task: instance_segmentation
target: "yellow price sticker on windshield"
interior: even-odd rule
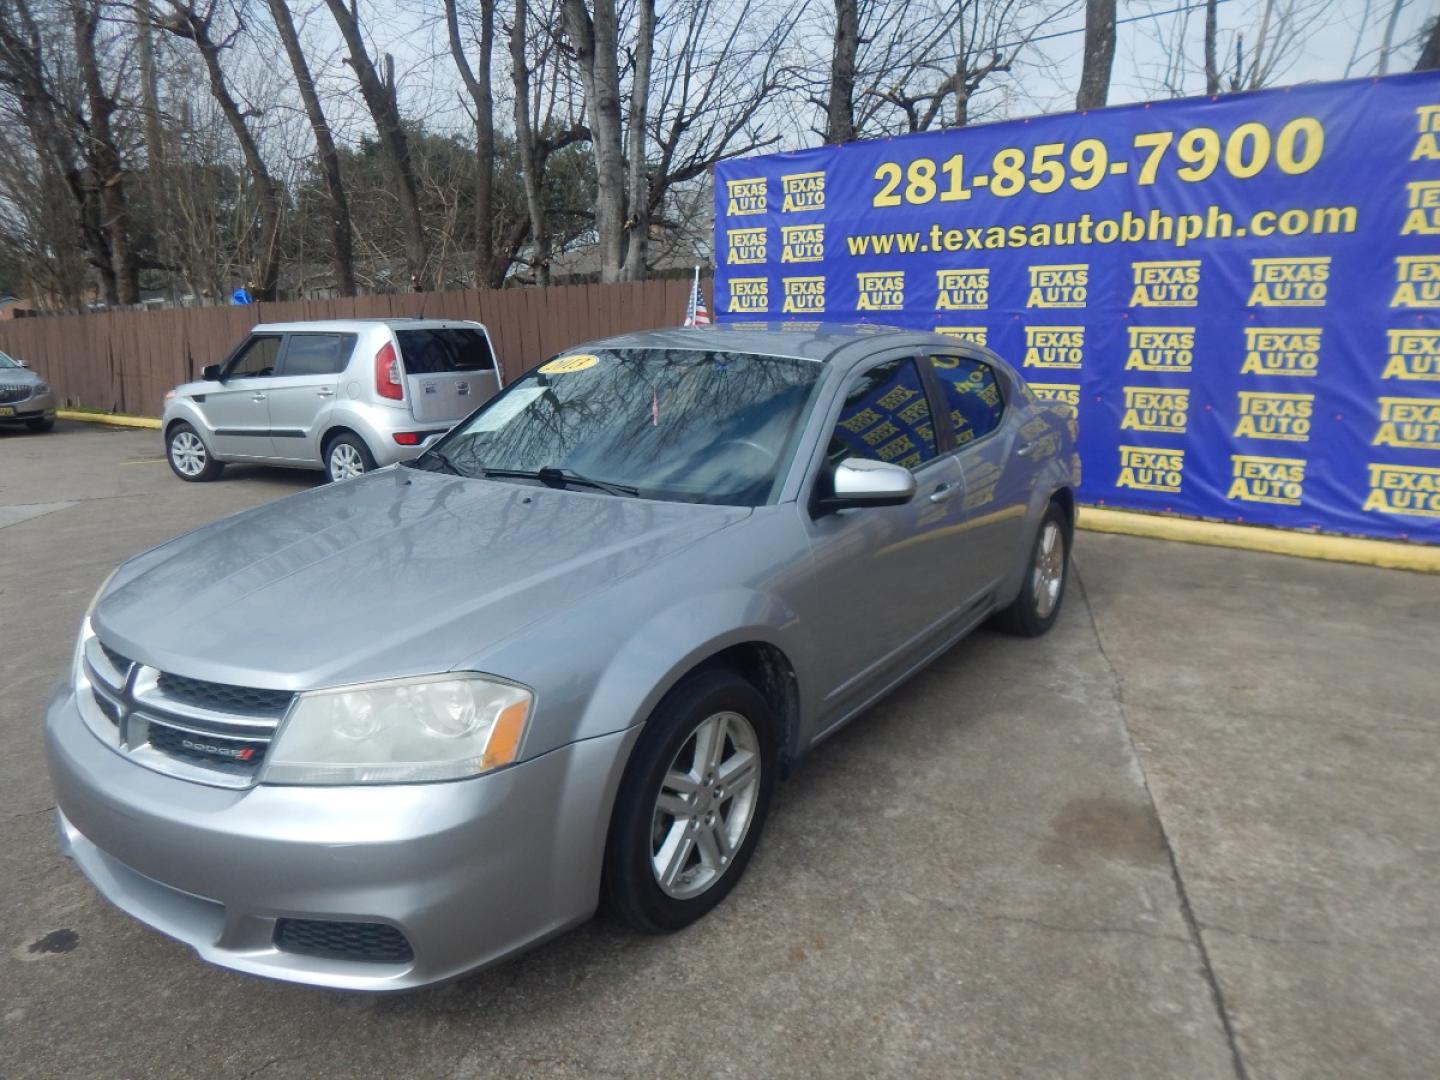
[[[538,369],[541,374],[548,374],[573,373],[593,367],[599,363],[599,357],[591,354],[575,354],[555,359],[544,364]]]

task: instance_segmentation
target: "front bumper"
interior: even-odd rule
[[[330,788],[266,786],[237,791],[183,781],[136,766],[100,742],[83,724],[69,688],[59,689],[46,710],[46,748],[57,800],[57,827],[62,848],[106,898],[139,920],[189,945],[208,961],[236,970],[301,983],[356,990],[403,990],[440,982],[506,957],[589,918],[596,906],[609,808],[639,727],[566,746],[491,775],[449,783]],[[276,946],[276,924],[281,918],[386,924],[402,931],[413,949],[412,961],[380,963],[296,953]]]
[[[18,402],[7,402],[0,406],[0,423],[12,422],[22,422],[46,419],[54,419],[56,408],[52,390],[42,394],[33,396]],[[8,414],[3,412],[7,409],[11,410]]]

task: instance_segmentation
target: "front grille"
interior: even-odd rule
[[[253,783],[281,720],[295,698],[293,693],[208,682],[143,666],[92,637],[85,646],[85,664],[97,711],[90,724],[95,733],[149,768],[194,780],[232,787],[247,787]]]
[[[208,766],[226,766],[256,769],[262,761],[269,744],[268,740],[257,740],[234,738],[210,734],[201,734],[157,723],[152,720],[148,726],[146,740],[151,747],[172,757]]]
[[[0,404],[11,404],[25,401],[32,395],[33,387],[22,384],[0,384]]]
[[[413,949],[403,933],[391,926],[375,923],[281,918],[276,922],[275,945],[283,951],[318,957],[362,962],[392,964],[407,963],[413,960]]]
[[[289,707],[294,696],[291,692],[259,689],[202,681],[168,673],[160,673],[157,682],[158,688],[165,696],[196,708],[221,712],[280,718]]]
[[[121,718],[122,711],[120,706],[106,694],[97,689],[92,689],[93,697],[99,709],[112,724],[118,725]]]
[[[102,652],[118,672],[123,673],[127,672],[131,664],[130,660],[102,643],[99,646]]]

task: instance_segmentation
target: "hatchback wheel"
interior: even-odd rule
[[[326,453],[326,476],[332,482],[356,477],[375,469],[375,461],[368,448],[356,435],[346,433],[337,436],[328,443]]]
[[[996,621],[1003,630],[1022,636],[1037,636],[1049,630],[1058,616],[1068,576],[1069,552],[1069,532],[1062,509],[1052,503],[1043,517],[1035,538],[1020,594],[1012,605],[1000,613]]]
[[[167,458],[173,472],[183,480],[194,482],[214,480],[223,470],[224,464],[213,457],[195,429],[187,423],[180,422],[172,426],[167,437]]]
[[[703,916],[726,896],[742,875],[761,833],[773,792],[777,758],[774,722],[764,699],[749,682],[730,670],[716,669],[692,675],[672,690],[653,714],[634,751],[617,797],[606,854],[604,895],[613,914],[633,928],[650,933],[674,931]]]

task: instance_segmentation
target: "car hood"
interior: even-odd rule
[[[0,383],[12,385],[34,385],[45,381],[36,371],[25,368],[10,368],[0,368]]]
[[[748,509],[662,502],[455,477],[398,467],[292,496],[196,530],[125,563],[101,598],[93,622],[104,644],[153,667],[211,681],[294,690],[450,669],[538,620],[551,616],[751,514]]]

